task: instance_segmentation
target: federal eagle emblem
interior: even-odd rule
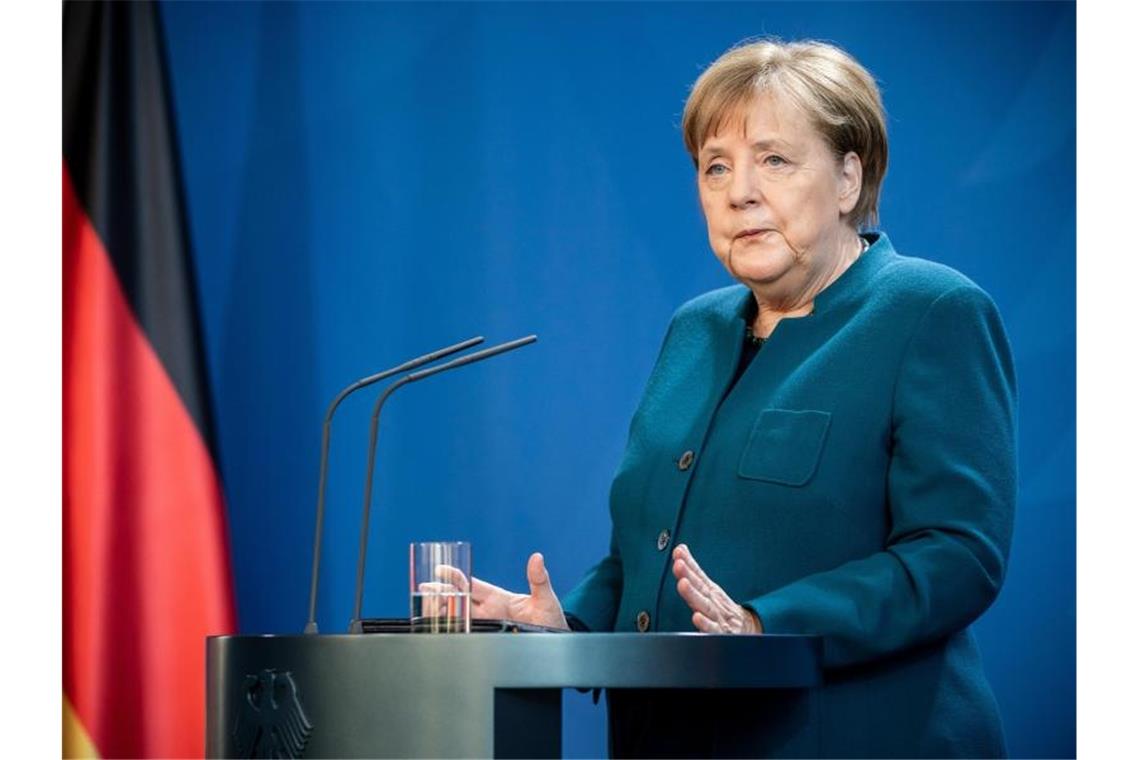
[[[246,675],[241,690],[241,697],[238,701],[232,732],[233,743],[238,757],[249,758],[302,758],[313,727],[306,716],[298,695],[298,689],[291,672],[266,669],[255,675]]]

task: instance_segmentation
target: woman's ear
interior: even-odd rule
[[[839,188],[839,208],[842,215],[847,215],[854,209],[860,197],[862,184],[862,165],[859,157],[854,151],[850,151],[841,158],[841,170]]]

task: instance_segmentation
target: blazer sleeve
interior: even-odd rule
[[[932,302],[909,339],[896,377],[891,425],[891,455],[886,478],[890,529],[883,551],[798,580],[743,604],[757,614],[766,633],[817,634],[824,636],[824,666],[842,666],[871,660],[963,630],[993,602],[1002,584],[1009,553],[1016,496],[1016,385],[1010,347],[995,305],[983,291],[970,283],[948,291]]]
[[[563,610],[573,630],[612,631],[622,593],[623,571],[615,536],[611,535],[610,553],[589,570],[575,588],[562,599]]]

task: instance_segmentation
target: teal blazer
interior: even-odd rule
[[[703,721],[729,714],[749,727],[724,741],[711,724],[694,733],[692,754],[986,757],[1006,754],[1000,720],[969,625],[993,602],[1006,573],[1016,496],[1016,391],[1011,351],[998,311],[988,295],[963,275],[942,265],[897,254],[885,234],[873,233],[870,248],[816,298],[811,316],[783,319],[735,385],[728,389],[740,356],[751,292],[741,284],[701,295],[676,311],[636,413],[611,492],[611,552],[562,600],[567,613],[594,631],[656,631],[693,631],[691,611],[679,595],[669,566],[672,547],[685,542],[709,576],[737,601],[756,612],[766,633],[822,635],[827,682],[808,696],[749,694],[756,710],[736,698],[717,707],[702,697]],[[634,710],[621,730],[680,733],[697,705],[691,695],[670,706],[667,699]],[[626,745],[628,752],[666,755],[677,744]]]

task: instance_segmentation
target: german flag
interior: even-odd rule
[[[157,8],[151,3],[66,3],[63,34],[63,672],[64,756],[183,757],[204,755],[205,636],[234,632],[235,618],[223,495],[217,467],[175,135]]]

